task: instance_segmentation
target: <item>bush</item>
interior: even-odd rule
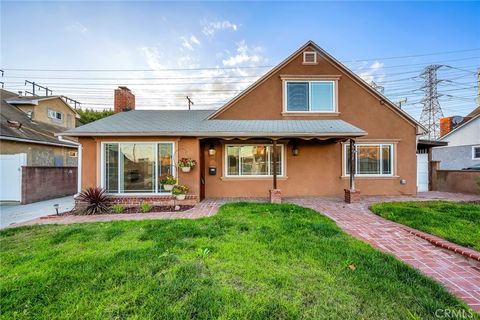
[[[112,207],[113,212],[117,214],[119,214],[123,213],[123,212],[125,208],[122,204],[114,204]]]
[[[139,207],[140,207],[141,212],[146,213],[148,212],[152,209],[152,205],[147,202],[141,202]]]
[[[85,206],[82,211],[83,214],[89,215],[105,213],[109,211],[109,198],[104,189],[96,187],[98,188],[88,188],[82,191],[78,197],[79,200],[85,203]]]
[[[188,186],[184,185],[175,185],[172,190],[172,194],[174,195],[178,195],[187,194],[188,190],[189,190]]]
[[[175,185],[177,182],[177,180],[173,175],[167,174],[160,176],[160,183],[166,185]]]

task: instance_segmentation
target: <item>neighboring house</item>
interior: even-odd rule
[[[480,165],[480,106],[464,117],[455,116],[453,117],[442,118],[440,123],[441,127],[441,136],[439,141],[448,142],[447,146],[433,148],[433,161],[440,161],[439,165],[441,170],[459,170],[476,165]]]
[[[77,113],[59,96],[43,97],[20,96],[16,94],[2,89],[0,93],[1,107],[0,155],[26,153],[28,166],[77,166],[77,145],[73,142],[59,140],[55,134],[76,127]]]
[[[0,95],[0,201],[19,201],[26,203],[75,193],[77,189],[77,181],[76,169],[78,157],[78,143],[73,139],[59,139],[55,134],[75,127],[77,115],[73,109],[58,96],[46,97],[26,97],[1,89]]]
[[[356,189],[365,195],[395,195],[416,193],[416,137],[424,132],[424,128],[408,115],[313,42],[309,41],[289,57],[218,110],[174,111],[135,110],[123,112],[65,132],[64,136],[78,137],[83,149],[81,177],[82,187],[103,187],[119,201],[130,203],[147,199],[153,201],[168,198],[169,194],[160,186],[159,177],[165,173],[172,173],[178,176],[180,183],[189,186],[189,199],[198,200],[215,197],[266,197],[273,188],[272,195],[280,192],[284,196],[338,196],[350,187],[350,143],[354,142],[357,150],[355,179]],[[178,159],[188,157],[200,162],[189,174],[177,169]],[[130,108],[134,109],[134,105],[124,105],[114,109]],[[118,88],[124,95],[132,95],[130,91]]]

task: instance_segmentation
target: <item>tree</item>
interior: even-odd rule
[[[106,117],[110,116],[114,114],[115,113],[111,110],[96,111],[92,109],[77,109],[76,111],[80,116],[80,121],[82,124],[86,124]]]

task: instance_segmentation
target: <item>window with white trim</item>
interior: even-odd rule
[[[55,120],[62,120],[63,116],[63,114],[54,110],[48,109],[48,117]]]
[[[225,152],[226,162],[225,175],[228,177],[248,177],[271,176],[273,175],[273,145],[253,144],[251,145],[225,145]],[[283,145],[277,145],[276,155],[277,171],[277,176],[283,176],[284,172],[284,166]]]
[[[295,80],[287,80],[285,84],[284,92],[285,96],[285,108],[287,112],[335,112],[335,81],[324,81],[317,80],[313,81]]]
[[[480,146],[473,146],[472,149],[472,159],[475,160],[480,160]]]
[[[364,176],[393,176],[393,167],[394,151],[393,144],[356,144],[356,167],[355,175]],[[350,145],[346,144],[344,146],[344,160],[345,167],[344,169],[345,175],[350,175]]]
[[[165,174],[175,174],[173,158],[173,143],[169,142],[163,142],[159,143],[151,142],[123,142],[119,143],[103,143],[103,181],[102,186],[110,193],[159,193],[164,192],[163,186],[159,182],[161,176]]]

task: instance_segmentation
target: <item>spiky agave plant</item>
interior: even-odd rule
[[[109,208],[109,198],[104,189],[100,188],[93,188],[89,187],[81,192],[78,197],[79,200],[85,203],[85,207],[83,210],[84,214],[89,215],[98,214],[108,212]]]

